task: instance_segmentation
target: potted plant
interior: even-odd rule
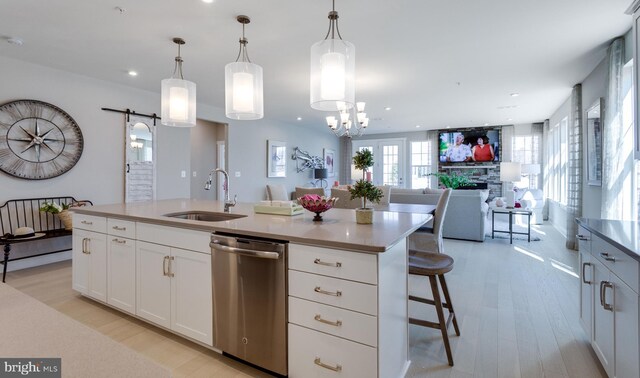
[[[383,195],[382,190],[378,188],[370,182],[365,180],[366,174],[369,168],[373,166],[373,155],[371,151],[367,150],[357,151],[353,159],[353,161],[355,168],[363,171],[363,177],[359,180],[351,187],[349,189],[351,196],[351,200],[358,198],[362,199],[362,207],[357,209],[356,210],[356,222],[359,224],[371,224],[373,221],[373,208],[367,208],[367,200],[373,203],[379,203]]]
[[[476,186],[476,184],[469,178],[469,174],[459,173],[454,171],[449,174],[437,172],[428,174],[438,177],[440,184],[446,188],[456,189],[462,186]]]

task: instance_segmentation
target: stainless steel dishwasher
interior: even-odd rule
[[[282,375],[287,375],[286,292],[286,272],[287,242],[250,238],[244,236],[212,233],[210,246],[212,253],[213,317],[214,346],[224,352],[258,366]]]

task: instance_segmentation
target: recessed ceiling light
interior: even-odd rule
[[[445,127],[448,129],[451,127],[448,125]]]
[[[201,0],[205,3],[213,3],[214,0]]]
[[[384,109],[387,111],[391,110],[391,107],[385,107]]]
[[[518,97],[520,94],[516,92],[512,93],[509,95],[512,97]]]
[[[512,118],[508,118],[507,121],[513,121],[513,119]]]
[[[484,126],[489,126],[489,123],[484,123]]]
[[[414,127],[419,128],[421,127],[421,125],[417,125]]]
[[[137,76],[139,74],[135,71],[132,70],[128,71],[128,75],[132,76],[133,77]]]
[[[299,121],[303,120],[302,119],[302,117],[297,117],[296,119]]]
[[[24,42],[23,41],[22,39],[18,38],[14,38],[12,37],[7,39],[7,42],[13,45],[20,46],[22,46]]]

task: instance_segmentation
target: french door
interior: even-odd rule
[[[386,139],[382,140],[362,140],[352,141],[352,149],[353,153],[366,149],[372,151],[374,160],[374,165],[371,170],[371,181],[376,185],[386,185],[403,188],[405,185],[406,170],[405,163],[405,139]],[[352,180],[360,180],[362,172],[356,171],[352,168]]]

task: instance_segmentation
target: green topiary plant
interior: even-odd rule
[[[362,198],[362,208],[366,210],[367,200],[374,203],[379,203],[383,195],[382,190],[378,188],[370,182],[365,180],[367,170],[374,165],[373,156],[372,152],[366,149],[357,152],[353,158],[354,167],[363,171],[363,178],[357,181],[354,186],[350,187],[349,191],[351,195],[351,200],[358,198]]]
[[[477,186],[468,176],[473,172],[467,173],[463,173],[453,172],[449,174],[437,172],[428,174],[438,177],[440,183],[446,188],[456,189],[462,186]]]

